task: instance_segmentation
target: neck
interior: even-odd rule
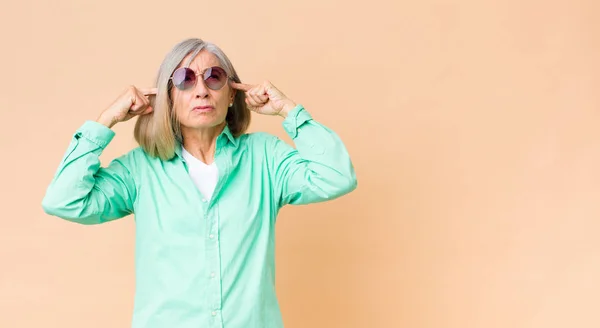
[[[207,164],[211,164],[214,160],[214,156],[216,147],[216,140],[223,130],[226,124],[222,124],[211,128],[195,129],[182,127],[183,146],[190,154]]]

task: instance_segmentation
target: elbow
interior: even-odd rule
[[[349,188],[348,192],[351,192],[357,189],[358,184],[356,176],[353,176],[351,179],[349,186]]]
[[[53,216],[56,216],[58,212],[57,209],[57,208],[53,203],[49,201],[47,196],[45,197],[44,197],[41,204],[42,206],[42,208],[45,214]]]
[[[335,178],[331,180],[331,188],[332,186],[331,194],[331,198],[338,198],[346,195],[352,192],[357,189],[358,184],[356,174],[352,165],[349,169],[343,170],[338,170]]]
[[[341,195],[345,195],[350,193],[357,189],[357,179],[355,175],[354,174],[349,177],[347,177],[346,181],[341,186],[340,191]]]
[[[349,163],[349,167],[342,176],[344,181],[341,185],[343,186],[343,190],[342,190],[344,194],[348,194],[352,192],[357,189],[358,184],[355,170],[353,165],[350,161]]]
[[[80,206],[77,206],[77,202],[72,202],[66,199],[62,198],[53,197],[53,194],[47,193],[41,203],[43,211],[48,215],[72,222],[87,225],[95,224],[99,223],[99,218],[89,215],[85,215]]]
[[[354,191],[357,187],[357,180],[355,175],[352,174],[348,176],[340,176],[339,180],[338,180],[332,185],[336,187],[334,187],[330,194],[330,198],[333,199],[341,197],[346,195]]]
[[[48,214],[48,215],[60,217],[64,212],[64,206],[61,206],[59,201],[50,193],[46,193],[41,203],[44,213]]]
[[[342,171],[343,172],[342,176],[341,191],[343,195],[349,194],[350,193],[357,189],[358,184],[357,180],[356,173],[353,163],[349,160],[348,161],[348,166],[346,170]]]

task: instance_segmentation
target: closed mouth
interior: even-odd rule
[[[198,111],[206,111],[214,109],[214,107],[212,106],[195,106],[193,109],[193,110]]]

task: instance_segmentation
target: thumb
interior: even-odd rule
[[[150,106],[149,106],[139,115],[145,115],[153,112],[153,108]]]

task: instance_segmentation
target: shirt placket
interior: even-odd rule
[[[208,262],[209,284],[208,302],[213,320],[214,327],[223,327],[222,306],[222,274],[221,251],[221,240],[219,216],[218,211],[219,207],[215,200],[218,196],[221,188],[227,175],[227,166],[223,161],[223,151],[224,139],[222,140],[217,140],[217,146],[215,152],[215,161],[219,170],[219,179],[213,195],[213,199],[208,200],[203,199],[205,207],[205,220],[207,227],[206,249]]]
[[[220,246],[220,234],[218,220],[217,206],[213,206],[207,209],[205,216],[207,227],[206,232],[207,230],[208,235],[206,239],[206,255],[208,267],[208,281],[209,290],[207,299],[209,307],[210,315],[213,319],[214,327],[223,327],[223,322],[221,313],[222,305],[221,267]]]

